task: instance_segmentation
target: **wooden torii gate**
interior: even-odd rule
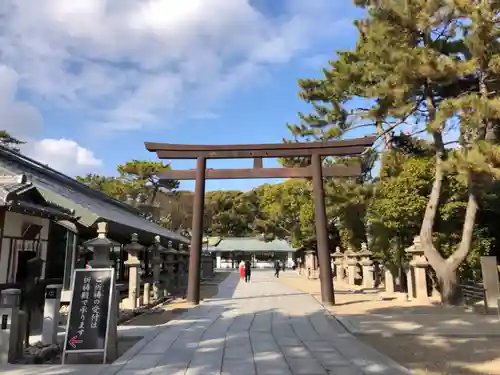
[[[190,253],[187,299],[191,304],[199,304],[200,296],[200,261],[203,231],[203,221],[205,186],[205,179],[246,179],[269,178],[313,178],[313,194],[315,205],[315,226],[316,230],[318,259],[320,268],[320,278],[322,302],[327,305],[333,305],[335,301],[330,263],[330,250],[328,246],[328,233],[324,199],[323,177],[353,177],[361,175],[361,168],[359,164],[353,165],[342,165],[322,166],[322,158],[328,156],[358,156],[375,142],[376,136],[370,136],[361,138],[323,142],[299,143],[221,145],[194,145],[145,142],[146,149],[151,152],[156,152],[159,159],[197,159],[196,170],[174,170],[161,173],[158,177],[162,180],[196,180],[193,210],[192,235]],[[263,168],[263,158],[282,158],[285,157],[307,157],[311,159],[311,163],[308,167],[294,168]],[[254,169],[206,169],[206,159],[237,159],[254,159]]]

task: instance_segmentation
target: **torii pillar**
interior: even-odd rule
[[[189,263],[188,280],[187,296],[186,297],[188,302],[196,305],[199,304],[200,296],[200,270],[201,250],[203,238],[203,219],[205,187],[205,182],[206,158],[202,156],[197,158],[195,191],[193,209],[192,228],[192,232]]]

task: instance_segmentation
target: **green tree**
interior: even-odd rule
[[[499,131],[498,127],[500,116],[500,103],[496,91],[495,84],[498,80],[500,69],[499,58],[500,44],[498,39],[499,33],[497,19],[500,6],[497,2],[454,0],[456,19],[461,21],[456,25],[462,30],[463,44],[467,47],[465,55],[468,59],[461,62],[460,76],[458,81],[473,82],[477,87],[460,88],[458,94],[445,96],[438,109],[429,120],[429,128],[433,131],[458,120],[461,136],[461,149],[453,152],[451,164],[463,174],[468,190],[468,201],[460,240],[455,249],[446,259],[432,241],[433,226],[440,199],[440,193],[444,172],[438,163],[444,164],[441,156],[436,159],[436,172],[434,185],[421,229],[421,236],[425,242],[426,256],[436,272],[440,283],[444,303],[458,303],[461,298],[457,270],[460,265],[466,258],[472,247],[476,219],[479,209],[479,203],[485,190],[485,182],[489,181],[491,176],[496,174],[498,138]]]
[[[160,192],[157,196],[157,200],[159,204],[159,208],[160,224],[171,231],[178,231],[183,228],[190,229],[192,224],[193,202],[194,193],[187,191],[182,191],[176,190],[174,191],[166,191]]]
[[[110,177],[94,174],[88,174],[84,176],[77,176],[77,180],[92,188],[103,192],[113,198],[121,201],[130,203],[144,213],[144,214],[161,222],[168,227],[172,227],[171,218],[165,207],[161,207],[161,203],[162,199],[158,199],[160,195],[166,195],[175,196],[175,191],[179,186],[179,182],[174,180],[160,180],[157,176],[163,172],[171,169],[170,165],[158,162],[133,160],[117,166],[117,171],[121,174],[117,177]],[[160,217],[163,213],[165,217]]]
[[[257,230],[261,232],[278,238],[290,240],[295,246],[302,246],[304,241],[310,237],[314,222],[314,207],[312,206],[311,189],[310,183],[302,179],[291,179],[279,184],[267,184],[260,188],[260,200],[259,204],[262,214],[256,223]]]
[[[120,200],[125,200],[125,190],[122,182],[118,179],[114,177],[107,177],[100,175],[91,173],[84,176],[77,176],[76,178],[79,182],[83,183],[91,188],[102,192],[115,199]]]
[[[20,140],[12,136],[5,130],[0,130],[0,145],[4,147],[8,148],[19,153],[20,149],[19,145],[20,146],[26,143],[26,142]]]
[[[214,191],[205,193],[205,232],[213,236],[241,237],[248,236],[253,234],[253,225],[256,213],[256,207],[247,194],[239,191]]]
[[[301,124],[289,127],[294,135],[307,139],[311,137],[311,127],[324,127],[323,138],[340,137],[355,128],[373,126],[385,143],[386,149],[392,147],[392,133],[399,124],[407,123],[416,128],[415,133],[426,129],[432,137],[435,156],[433,183],[422,221],[420,233],[426,256],[437,274],[444,303],[457,304],[461,298],[456,270],[470,251],[478,205],[477,200],[481,186],[477,183],[479,170],[491,176],[495,150],[480,141],[494,138],[496,123],[496,97],[491,86],[496,80],[498,41],[496,20],[497,4],[483,1],[456,1],[450,6],[449,2],[416,0],[406,1],[359,1],[354,2],[367,10],[367,17],[356,22],[359,32],[358,42],[354,52],[340,52],[336,61],[330,63],[332,69],[324,70],[324,80],[301,80],[302,97],[313,104],[314,113],[307,116],[300,114]],[[470,191],[460,244],[455,252],[445,259],[444,249],[438,248],[434,231],[439,220],[439,208],[442,203],[444,185],[446,181],[446,167],[462,168]],[[445,148],[443,134],[456,124],[457,116],[464,147],[451,155],[456,162],[446,166],[449,153]],[[368,98],[366,108],[353,108],[353,98]],[[496,145],[496,140],[489,143]]]
[[[151,205],[155,202],[158,192],[162,189],[169,191],[173,191],[179,187],[179,181],[173,180],[160,180],[157,176],[163,172],[171,170],[170,164],[159,162],[149,161],[133,160],[118,166],[117,170],[120,175],[119,180],[127,187],[128,191],[132,198],[144,203]]]

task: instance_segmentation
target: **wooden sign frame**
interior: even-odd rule
[[[97,353],[103,353],[103,364],[106,364],[107,358],[108,344],[111,318],[111,314],[114,313],[113,308],[113,298],[115,298],[115,291],[116,287],[115,272],[114,268],[97,268],[91,269],[75,269],[73,273],[72,284],[71,291],[72,291],[68,313],[63,347],[62,360],[62,364],[65,365],[66,356],[69,354],[81,354],[86,353],[90,354]],[[71,344],[69,336],[71,320],[71,316],[74,302],[80,300],[80,296],[75,298],[75,282],[78,273],[86,273],[90,275],[97,272],[108,272],[110,279],[110,286],[108,300],[108,307],[106,319],[106,327],[104,341],[104,347],[99,349],[77,349],[76,347],[72,349],[68,349],[68,344]],[[77,311],[72,312],[77,314]]]

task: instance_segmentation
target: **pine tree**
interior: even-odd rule
[[[8,148],[19,153],[20,149],[19,145],[20,146],[26,143],[26,142],[20,140],[12,136],[5,130],[0,130],[0,145],[4,147]]]
[[[355,4],[366,9],[369,16],[356,22],[359,32],[359,38],[354,52],[339,53],[339,57],[324,74],[324,80],[308,80],[300,82],[303,98],[314,104],[314,115],[300,115],[301,125],[289,127],[296,136],[310,137],[310,127],[324,122],[326,136],[340,136],[357,127],[375,126],[379,135],[384,138],[386,147],[390,147],[393,139],[391,133],[400,123],[412,124],[414,133],[427,131],[433,139],[432,148],[435,155],[434,180],[420,233],[425,254],[437,274],[444,304],[457,304],[461,298],[456,269],[468,254],[482,183],[496,173],[498,116],[494,83],[498,81],[498,30],[495,15],[498,11],[496,3],[488,1],[392,0],[365,1],[357,0]],[[445,259],[433,242],[433,233],[447,170],[450,166],[460,168],[469,182],[470,192],[461,245],[449,258]],[[462,149],[453,153],[452,162],[448,161],[449,152],[445,147],[443,134],[458,123],[461,131]],[[368,108],[347,109],[355,97],[370,99]]]
[[[180,183],[176,180],[160,181],[158,175],[162,172],[171,170],[171,166],[162,162],[143,161],[137,160],[132,160],[116,168],[120,175],[118,179],[122,184],[129,199],[133,200],[134,204],[137,204],[146,215],[159,219],[159,207],[157,207],[157,197],[160,190],[169,191],[173,191],[179,187]]]
[[[455,12],[454,16],[462,35],[463,44],[467,49],[462,63],[463,71],[458,84],[454,84],[454,95],[445,95],[434,118],[429,125],[432,130],[454,122],[458,122],[461,136],[461,148],[452,154],[448,164],[461,172],[468,186],[469,194],[460,244],[452,255],[445,260],[432,243],[433,217],[428,213],[435,210],[430,199],[422,226],[421,237],[426,243],[426,255],[437,274],[440,284],[443,303],[457,304],[461,298],[457,269],[467,256],[471,248],[474,226],[482,195],[486,190],[491,177],[498,176],[498,153],[500,114],[500,99],[497,95],[500,69],[500,44],[498,40],[500,33],[497,14],[500,10],[500,3],[486,0],[476,1],[455,0],[453,3]],[[435,200],[437,206],[439,197]]]

